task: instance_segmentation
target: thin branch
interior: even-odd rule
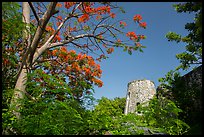
[[[51,61],[53,61],[53,59],[44,59],[42,60],[36,60],[37,63],[41,63]]]
[[[96,26],[93,31],[93,35],[98,27],[99,28],[98,26],[104,21],[110,17],[105,17],[104,19],[99,22]]]
[[[32,2],[28,2],[30,7],[31,7],[31,9],[35,17],[38,22],[39,25],[39,18],[32,4]]]
[[[37,46],[43,33],[45,29],[44,29],[49,20],[54,13],[55,9],[57,3],[55,2],[51,2],[48,8],[48,9],[40,20],[40,27],[39,25],[34,36],[31,46],[30,50],[26,53],[31,55],[29,57],[30,65],[32,65],[32,59],[34,55],[35,51],[37,48]]]
[[[73,42],[69,42],[76,46],[80,48],[80,50],[85,51],[83,52],[88,52],[80,46],[79,45],[79,44]],[[86,47],[89,49],[90,49],[91,52],[93,52],[90,48]]]
[[[91,39],[89,36],[88,38],[91,42],[94,46],[95,44]],[[88,47],[88,49],[90,49],[93,53],[94,51]]]
[[[40,3],[44,6],[44,7],[47,11],[47,8],[43,2]]]
[[[51,48],[59,46],[64,45],[78,39],[86,37],[92,37],[95,35],[89,34],[82,34],[71,38],[67,40],[65,40],[61,42],[53,43],[49,45],[49,48]]]
[[[74,36],[76,37],[71,37],[67,40],[61,41],[63,42],[50,43],[49,40],[39,49],[37,50],[39,51],[36,51],[34,56],[33,59],[33,64],[36,60],[37,59],[38,59],[41,54],[47,49],[49,49],[55,47],[61,46],[71,42],[77,39],[83,38],[86,37],[93,37],[93,35],[89,34],[81,34],[83,35]],[[48,39],[53,39],[51,37]]]
[[[95,46],[100,49],[103,54],[105,54],[103,50],[101,48],[95,38],[94,40],[96,44]]]
[[[75,14],[74,13],[79,6],[84,4],[82,3],[84,2],[80,2],[76,7],[74,7],[71,13],[71,14]]]

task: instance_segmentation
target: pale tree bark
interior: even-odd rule
[[[21,104],[19,103],[19,99],[23,99],[24,94],[25,92],[25,88],[26,88],[25,84],[27,80],[27,75],[26,64],[24,63],[22,63],[22,68],[16,83],[13,96],[11,102],[11,109],[13,109],[13,113],[19,120],[20,116],[20,112],[17,112],[20,110]],[[22,2],[22,10],[23,16],[22,18],[23,22],[27,24],[25,30],[23,30],[23,42],[24,46],[29,47],[29,46],[31,43],[30,29],[29,25],[30,21],[30,8],[28,2]]]
[[[19,110],[20,110],[22,105],[21,104],[20,100],[22,100],[23,99],[25,94],[32,98],[33,99],[35,99],[30,96],[29,96],[25,89],[26,89],[26,85],[27,79],[28,68],[31,68],[33,63],[32,60],[33,60],[33,56],[35,53],[39,42],[42,35],[45,30],[45,27],[47,24],[52,15],[53,15],[56,13],[55,9],[57,2],[51,2],[48,7],[47,11],[44,13],[43,17],[39,19],[39,23],[35,34],[31,43],[30,29],[29,25],[30,21],[30,7],[28,2],[23,2],[22,4],[23,20],[27,25],[25,30],[23,32],[23,40],[24,46],[26,49],[26,51],[24,55],[23,56],[21,64],[18,75],[17,81],[15,86],[14,93],[12,97],[10,107],[13,112],[13,113],[17,118],[18,119],[20,118],[20,114]]]

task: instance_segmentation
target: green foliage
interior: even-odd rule
[[[3,89],[10,89],[14,88],[16,80],[15,76],[16,76],[17,71],[15,70],[17,69],[16,66],[18,62],[18,58],[15,53],[16,52],[10,52],[11,50],[14,51],[17,49],[16,44],[15,44],[18,40],[22,38],[22,31],[23,25],[21,17],[21,13],[20,15],[18,11],[20,7],[20,6],[18,3],[14,2],[3,2],[2,5],[2,59],[3,57],[2,64],[3,62],[2,69],[2,85]]]
[[[92,134],[101,135],[108,131],[114,135],[144,135],[142,134],[148,135],[153,134],[158,132],[173,135],[177,135],[184,134],[188,130],[189,126],[178,118],[178,114],[183,111],[178,108],[173,102],[164,98],[157,99],[155,98],[149,102],[149,106],[145,106],[139,105],[138,111],[139,111],[143,114],[138,115],[131,113],[125,115],[123,114],[125,103],[125,98],[116,98],[112,100],[103,97],[97,102],[100,102],[96,105],[94,110],[90,112],[90,115],[87,120],[86,130],[86,134]]]
[[[160,78],[159,81],[163,90],[161,90],[159,94],[169,98],[170,99],[175,102],[177,106],[183,110],[184,111],[180,113],[179,118],[181,119],[191,126],[190,132],[186,133],[187,134],[192,134],[190,133],[195,131],[192,129],[195,125],[199,125],[201,116],[199,109],[196,106],[199,104],[196,104],[196,100],[201,101],[201,89],[199,89],[200,85],[194,84],[197,82],[193,82],[191,86],[185,84],[183,79],[180,76],[178,72],[179,69],[188,70],[191,66],[196,65],[201,65],[202,63],[202,2],[184,2],[186,3],[174,4],[173,6],[178,13],[187,12],[191,13],[195,13],[195,17],[192,23],[186,23],[185,28],[189,32],[187,36],[182,36],[174,32],[169,32],[166,36],[169,41],[176,41],[177,43],[182,42],[186,43],[186,47],[185,45],[186,50],[182,53],[176,55],[176,59],[180,60],[180,65],[174,70],[169,71],[165,77],[166,78]],[[199,130],[196,131],[200,132]]]
[[[191,81],[191,83],[190,85],[185,82],[183,77],[181,77],[177,71],[172,71],[171,69],[165,76],[165,78],[161,78],[160,77],[159,82],[161,82],[160,87],[162,87],[162,90],[159,90],[157,94],[159,95],[157,96],[162,96],[166,97],[175,102],[176,106],[180,106],[178,107],[183,110],[179,115],[179,119],[183,120],[186,123],[193,128],[196,125],[200,123],[201,116],[201,112],[199,108],[200,107],[201,97],[202,97],[201,92],[200,85],[198,85],[196,81]]]
[[[22,22],[22,18],[21,14],[19,14],[18,10],[20,9],[20,5],[16,2],[2,2],[2,124],[3,132],[5,132],[1,134],[15,134],[8,130],[13,128],[16,118],[14,117],[9,109],[9,105],[13,94],[16,81],[17,67],[16,67],[18,63],[18,57],[14,51],[19,47],[16,46],[16,42],[21,39],[22,39],[22,27],[23,29],[24,25]]]
[[[196,64],[202,64],[202,2],[187,2],[183,4],[177,4],[173,5],[177,12],[179,13],[184,12],[188,12],[190,13],[195,12],[195,17],[193,22],[191,23],[187,23],[185,26],[185,30],[186,28],[189,32],[189,34],[187,36],[181,37],[182,36],[174,32],[171,32],[167,33],[166,37],[168,40],[169,41],[176,41],[177,43],[181,42],[181,41],[186,43],[186,51],[182,53],[176,55],[176,58],[179,59],[181,64],[176,68],[178,69],[182,68],[183,70],[187,70],[191,65]]]
[[[22,118],[17,122],[17,128],[20,133],[20,134],[27,135],[68,135],[77,134],[81,128],[82,123],[83,125],[83,120],[81,114],[78,112],[83,112],[83,110],[76,101],[72,100],[67,100],[62,102],[57,100],[46,99],[42,99],[44,100],[36,102],[28,100],[24,102],[25,106],[21,113],[22,114]]]
[[[98,99],[98,104],[99,105],[95,106],[94,112],[96,113],[105,114],[112,116],[116,116],[123,113],[124,112],[125,104],[125,98],[114,98],[113,100],[107,99],[109,98],[102,97],[99,101]]]
[[[138,109],[143,115],[144,118],[143,118],[146,122],[148,127],[154,132],[161,132],[166,133],[172,135],[181,135],[185,133],[189,128],[189,127],[186,123],[179,119],[179,113],[183,111],[177,107],[174,102],[163,97],[158,98],[158,100],[155,96],[150,102],[147,103],[150,105],[143,107],[141,103]]]
[[[16,15],[18,14],[18,10],[20,9],[20,5],[16,2],[2,2],[2,18],[11,18]]]
[[[3,134],[36,135],[89,135],[93,134],[98,135],[102,135],[107,131],[115,135],[135,135],[152,134],[155,132],[162,132],[172,134],[183,134],[189,127],[178,118],[178,113],[182,111],[177,108],[173,102],[161,99],[159,100],[153,99],[150,103],[149,107],[140,107],[136,110],[142,111],[143,115],[130,114],[126,115],[123,114],[125,106],[125,98],[116,98],[112,100],[102,97],[98,102],[98,103],[93,110],[86,110],[84,106],[93,104],[94,99],[92,94],[84,95],[80,101],[73,98],[73,94],[79,90],[92,89],[92,86],[82,81],[78,81],[80,86],[78,89],[73,91],[63,74],[56,74],[50,75],[42,69],[47,67],[48,68],[52,66],[48,63],[43,63],[39,69],[30,70],[27,75],[28,79],[26,83],[26,98],[22,100],[21,118],[17,120],[8,108],[9,106],[16,80],[17,66],[19,60],[19,54],[16,54],[20,47],[22,49],[22,31],[26,25],[22,21],[22,16],[18,11],[20,6],[18,3],[10,2],[3,2],[2,7],[2,55],[4,59],[8,59],[10,64],[8,66],[4,65],[2,69],[3,75],[2,74],[3,92],[2,125],[4,132]],[[142,49],[146,46],[136,46],[132,48],[120,43],[116,43],[116,47],[119,46],[123,47],[125,52],[126,50],[131,55],[133,50],[138,50],[142,53]],[[197,50],[193,44],[188,44],[187,49],[191,52]],[[181,41],[190,42],[194,36],[180,38]],[[194,28],[193,24],[186,25],[186,29],[191,30]],[[201,16],[198,16],[195,26],[199,26]],[[36,28],[31,24],[31,36]],[[199,47],[197,52],[202,55],[202,48]],[[178,39],[178,35],[176,38],[172,33],[172,39]],[[90,27],[86,27],[84,31],[89,31]],[[171,74],[168,74],[168,80],[171,79]],[[126,12],[121,8],[120,8],[121,12]],[[151,131],[151,133],[147,133],[147,129]],[[186,56],[178,57],[185,59]],[[98,38],[98,43],[102,41]],[[8,51],[11,47],[12,51],[8,52]],[[199,34],[201,32],[197,31],[195,32]]]
[[[124,11],[123,7],[119,7],[120,11],[123,13],[125,13],[125,9]]]
[[[167,39],[168,37],[168,41],[176,41],[178,44],[181,40],[181,35],[178,34],[174,32],[168,32],[166,36]]]
[[[119,122],[118,119],[123,113],[125,105],[125,98],[116,98],[112,100],[102,97],[99,101],[98,99],[98,104],[93,108],[95,109],[89,112],[89,118],[88,116],[85,120],[86,125],[84,125],[85,129],[83,134],[92,134],[101,135],[105,133],[107,131],[113,131],[119,126]]]
[[[17,121],[16,117],[12,115],[12,112],[7,109],[2,109],[2,131],[3,129],[2,134],[16,134],[10,129],[13,129],[13,127],[16,127],[16,121]]]
[[[168,72],[167,73],[164,78],[159,78],[158,80],[161,84],[161,86],[165,86],[165,88],[169,89],[170,91],[170,89],[175,82],[175,81],[179,79],[181,75],[180,74],[179,72],[174,70],[175,71],[171,70]]]
[[[55,95],[59,94],[64,95],[65,93],[71,95],[70,89],[66,82],[65,82],[61,79],[64,77],[60,77],[60,75],[59,74],[57,78],[56,75],[51,75],[47,74],[41,69],[37,69],[27,75],[28,76],[28,80],[26,84],[26,91],[35,98],[41,98],[42,96],[51,98],[55,98],[54,94]],[[36,88],[36,87],[40,87],[41,88]]]
[[[98,100],[98,104],[95,106],[93,110],[87,110],[81,106],[79,102],[70,98],[61,101],[48,97],[42,97],[41,99],[35,100],[31,100],[28,98],[23,100],[24,107],[21,111],[22,118],[20,120],[16,121],[12,118],[12,114],[10,117],[13,121],[12,127],[16,130],[18,134],[29,135],[104,135],[108,131],[114,135],[142,135],[153,134],[159,132],[165,133],[173,135],[183,134],[189,128],[186,124],[178,118],[178,114],[181,112],[172,101],[162,98],[157,99],[155,98],[149,102],[149,106],[142,106],[145,104],[138,105],[137,111],[141,111],[141,115],[135,115],[134,113],[130,113],[124,116],[125,98],[118,98],[110,99],[103,97]],[[6,121],[4,123],[4,127],[9,125],[12,122]],[[4,115],[4,119],[8,119],[9,115]]]

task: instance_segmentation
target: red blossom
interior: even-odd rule
[[[137,40],[138,38],[138,36],[134,33],[136,32],[129,32],[125,35],[128,37],[130,37],[131,40]]]
[[[113,18],[117,17],[116,16],[116,14],[114,13],[110,13],[110,17]]]
[[[69,8],[73,6],[76,2],[64,2],[65,8],[69,9]]]
[[[138,14],[134,16],[133,19],[134,21],[138,21],[138,22],[142,20],[142,16]]]
[[[57,16],[57,18],[58,20],[62,20],[62,16]]]
[[[107,53],[110,54],[114,51],[114,48],[112,47],[107,49]]]
[[[57,7],[62,7],[62,4],[58,2],[56,6]]]
[[[84,23],[89,20],[89,15],[87,14],[83,14],[82,16],[78,18],[78,22],[84,22]]]
[[[146,22],[143,22],[139,23],[140,27],[146,28],[147,25]]]

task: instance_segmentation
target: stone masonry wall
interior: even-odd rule
[[[188,87],[192,87],[193,84],[195,84],[200,87],[201,90],[202,88],[202,65],[193,70],[188,73],[182,77],[185,82],[186,86]]]
[[[137,104],[140,104],[150,100],[156,93],[156,90],[153,82],[149,80],[135,80],[133,81],[128,83],[128,87],[126,99],[125,114],[131,112],[131,113],[135,111]],[[182,77],[183,82],[184,80],[185,86],[185,87],[190,88],[192,87],[195,83],[200,90],[197,92],[200,92],[201,95],[202,87],[202,65],[200,66],[194,70],[190,71],[190,72],[183,76]],[[192,100],[193,100],[192,106],[195,107],[196,110],[199,111],[202,109],[202,100],[195,97],[195,100],[192,96],[191,99]],[[157,90],[158,92],[159,90],[159,85]],[[200,96],[199,98],[201,98]]]
[[[134,112],[136,108],[135,107],[139,104],[149,101],[156,93],[156,92],[155,88],[154,83],[149,80],[135,80],[133,81],[128,83],[128,88],[126,101],[125,114],[129,113],[129,112],[133,113]]]
[[[181,97],[184,98],[186,98],[187,102],[182,106],[189,106],[187,107],[182,107],[183,111],[187,111],[188,113],[187,117],[186,117],[188,125],[189,124],[194,124],[198,122],[199,122],[202,117],[202,107],[203,109],[202,102],[202,65],[191,71],[182,77],[182,81],[184,81],[184,85],[186,90],[182,92],[186,92],[185,96]]]

